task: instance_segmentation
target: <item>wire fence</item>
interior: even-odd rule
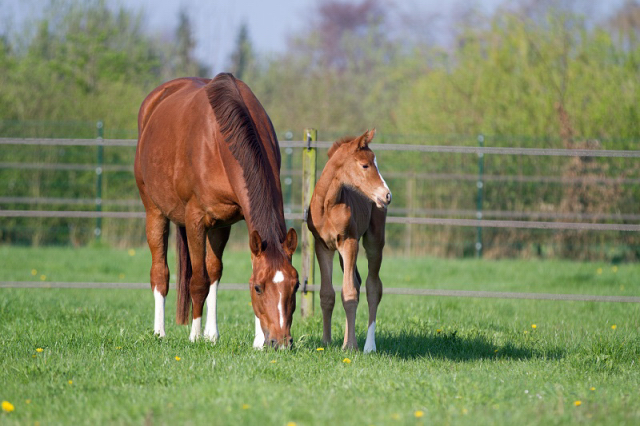
[[[483,210],[480,204],[477,209],[430,209],[410,207],[398,208],[390,207],[387,220],[388,224],[469,227],[478,229],[487,228],[537,229],[550,230],[640,232],[640,225],[625,223],[596,223],[583,221],[640,221],[640,215],[635,213],[549,212],[524,212]],[[84,210],[0,209],[0,217],[13,218],[137,219],[146,217],[139,199],[116,199],[25,196],[0,196],[0,204],[100,206],[94,210]],[[474,154],[482,161],[485,154],[501,155],[631,159],[640,158],[640,151],[569,149],[509,148],[392,144],[375,144],[375,151],[417,152],[426,153]],[[640,178],[631,177],[516,175],[477,175],[466,173],[425,173],[410,171],[384,173],[389,178],[453,181],[476,181],[480,193],[484,182],[555,183],[563,184],[632,185],[640,184]],[[487,298],[640,303],[640,297],[565,294],[499,292],[392,288],[385,288],[385,294]],[[105,172],[131,173],[134,169],[128,164],[103,164],[16,162],[0,162],[0,169],[96,172],[97,176]],[[136,139],[101,139],[89,139],[0,138],[0,145],[115,147],[135,147]],[[0,288],[148,288],[148,284],[133,283],[51,282],[25,282],[1,281]],[[282,149],[329,148],[333,142],[280,141]],[[303,221],[302,206],[299,211],[288,211],[285,215],[286,220]],[[282,178],[300,177],[301,172],[290,168],[283,170]],[[247,286],[243,284],[227,284],[220,287],[224,290],[244,290]],[[122,207],[137,209],[141,211],[104,211],[102,207]],[[446,218],[432,216],[472,216],[476,218]],[[543,221],[539,219],[575,220],[579,222]],[[318,291],[320,286],[308,285],[307,291]],[[490,220],[486,217],[503,218],[500,220]],[[509,219],[515,218],[528,219],[519,221]],[[414,217],[426,215],[432,217]]]

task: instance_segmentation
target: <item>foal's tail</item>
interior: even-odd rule
[[[176,288],[177,295],[176,314],[176,323],[183,325],[188,324],[191,305],[190,287],[190,283],[192,275],[192,266],[187,242],[186,227],[176,225],[176,243],[177,264],[178,270]]]

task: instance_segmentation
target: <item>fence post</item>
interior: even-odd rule
[[[478,154],[478,169],[477,192],[477,209],[476,216],[478,220],[481,220],[483,216],[482,210],[483,200],[483,182],[484,160],[484,155],[481,151]],[[476,251],[476,258],[481,258],[483,246],[482,241],[482,227],[477,227],[477,231],[475,247]],[[484,141],[484,137],[481,133],[477,138],[478,144],[479,147],[483,147]]]
[[[96,197],[95,202],[96,208],[96,212],[102,212],[102,179],[104,156],[104,145],[100,144],[97,147],[97,165],[95,170],[96,174]],[[102,232],[102,217],[96,217],[96,225],[94,232],[97,240],[100,240]],[[102,142],[104,133],[103,122],[98,120],[96,124],[97,132],[97,138],[98,144]]]
[[[290,146],[285,149],[286,159],[286,167],[287,175],[284,180],[285,187],[284,208],[284,213],[292,213],[292,208],[293,204],[292,199],[292,191],[293,181],[291,176],[292,166],[292,158],[293,150]],[[291,141],[293,137],[293,133],[290,131],[285,132],[285,138],[287,141]],[[287,229],[292,228],[292,220],[286,220]]]
[[[315,259],[315,243],[314,238],[306,223],[310,201],[315,187],[316,179],[317,157],[316,148],[310,147],[310,143],[317,141],[317,129],[305,129],[303,138],[307,143],[307,147],[303,148],[302,159],[303,178],[302,183],[302,197],[303,219],[301,230],[301,238],[302,266],[301,270],[302,280],[301,305],[301,316],[305,318],[313,315],[314,309],[314,299],[313,292],[306,291],[306,287],[315,283],[314,279]]]

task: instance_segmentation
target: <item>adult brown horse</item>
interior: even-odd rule
[[[134,168],[136,181],[146,212],[146,234],[152,257],[150,279],[155,301],[155,333],[164,337],[164,308],[168,287],[167,246],[170,220],[176,224],[180,269],[177,286],[178,298],[176,319],[179,324],[187,324],[191,303],[194,309],[190,339],[194,341],[200,337],[203,308],[206,298],[208,311],[204,337],[215,342],[218,337],[216,296],[222,269],[222,255],[230,233],[230,226],[244,218],[247,223],[253,271],[249,281],[256,331],[254,347],[270,346],[289,347],[292,342],[290,331],[299,276],[290,261],[298,243],[295,229],[286,230],[279,174],[281,162],[278,141],[269,117],[249,87],[229,74],[219,74],[214,79],[182,78],[165,83],[151,92],[143,102],[138,117],[139,135]]]
[[[385,238],[386,206],[391,202],[392,194],[379,172],[375,155],[368,146],[375,134],[375,129],[355,138],[344,138],[335,142],[328,152],[329,158],[317,183],[311,200],[307,222],[310,230],[314,234],[316,254],[321,272],[321,284],[320,297],[323,316],[323,341],[329,344],[331,340],[331,318],[335,302],[335,292],[332,286],[333,255],[338,251],[343,272],[342,300],[346,315],[346,324],[343,349],[358,349],[355,333],[355,320],[360,290],[361,280],[356,265],[359,241],[362,236],[368,262],[368,274],[366,284],[366,291],[369,308],[369,326],[363,352],[375,351],[375,325],[377,309],[382,296],[382,284],[379,275]]]

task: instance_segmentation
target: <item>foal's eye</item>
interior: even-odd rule
[[[254,284],[254,289],[257,295],[258,293],[258,295],[262,294],[262,290],[260,286],[261,285],[256,284],[255,286]]]
[[[367,164],[363,164],[362,167],[364,169],[366,169],[370,166]]]
[[[298,293],[297,292],[299,288],[299,282],[297,283],[296,284],[294,288],[294,293]]]

